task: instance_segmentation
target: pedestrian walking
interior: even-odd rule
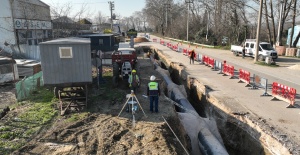
[[[194,64],[195,53],[194,49],[193,49],[190,54],[190,64],[193,63]]]
[[[156,80],[156,78],[153,74],[150,78],[150,82],[148,83],[147,90],[147,96],[149,97],[150,101],[150,110],[153,114],[153,102],[155,107],[155,112],[158,113],[158,102],[160,94],[160,90],[158,82],[154,81]]]
[[[137,74],[135,69],[134,68],[129,76],[128,81],[130,89],[134,91],[134,93],[136,93],[136,89],[140,86],[140,82],[139,77]]]
[[[242,52],[242,58],[246,57],[245,56],[245,52],[246,48],[245,50],[245,45],[243,45]]]

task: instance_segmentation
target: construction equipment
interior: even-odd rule
[[[131,94],[127,94],[126,97],[127,98],[128,98],[124,105],[123,106],[119,114],[118,113],[118,118],[124,109],[127,104],[128,108],[128,112],[129,111],[131,110],[133,117],[133,127],[135,127],[135,115],[138,110],[138,105],[139,107],[142,111],[145,117],[147,117],[147,116],[144,111],[137,98],[136,97],[136,96],[133,90],[131,90]]]
[[[137,57],[136,50],[133,48],[118,48],[118,50],[112,53],[112,57],[113,73],[113,86],[116,87],[118,86],[120,74],[124,81],[128,79],[130,74],[131,74],[132,69],[134,69],[137,63]]]

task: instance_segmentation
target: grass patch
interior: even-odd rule
[[[275,63],[267,64],[266,63],[262,61],[259,61],[254,63],[262,66],[274,67],[278,67],[280,66]]]
[[[121,100],[123,97],[124,99],[125,93],[119,90],[120,89],[115,89],[112,91],[113,87],[112,89],[112,73],[107,73],[108,76],[103,76],[103,77],[107,82],[103,85],[102,86],[103,90],[101,91],[105,91],[104,92],[101,99],[106,100]],[[123,82],[122,80],[121,82]]]
[[[112,69],[108,68],[105,68],[103,73],[102,76],[105,82],[104,84],[100,84],[100,88],[99,90],[95,90],[96,92],[95,94],[91,94],[88,99],[89,101],[89,105],[87,110],[90,112],[95,112],[99,111],[96,109],[100,106],[101,102],[116,102],[114,101],[120,102],[123,100],[126,94],[125,92],[117,88],[113,88],[112,85]],[[125,82],[120,80],[120,83]]]
[[[3,154],[8,154],[18,149],[26,143],[32,136],[40,131],[40,129],[50,124],[53,119],[57,116],[58,111],[54,109],[54,104],[57,99],[54,99],[53,92],[48,89],[42,87],[34,92],[28,99],[18,103],[14,105],[15,113],[11,112],[7,115],[14,115],[9,117],[6,121],[0,123],[1,126],[0,131],[0,152],[3,152]]]
[[[81,120],[89,116],[89,112],[84,112],[82,113],[75,113],[71,115],[70,116],[66,121],[69,122],[74,122],[80,120]]]

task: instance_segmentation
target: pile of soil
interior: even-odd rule
[[[149,40],[144,37],[136,37],[138,38],[134,38],[134,42],[136,43],[149,42]]]
[[[300,65],[294,65],[286,68],[290,69],[295,70],[300,70]]]
[[[174,107],[162,94],[159,99],[159,113],[151,113],[149,107],[149,99],[145,97],[147,85],[151,75],[155,75],[158,81],[161,85],[162,93],[163,93],[164,84],[162,79],[159,74],[155,71],[149,59],[142,57],[138,57],[139,61],[137,69],[138,75],[140,76],[141,84],[137,91],[136,96],[140,104],[138,110],[134,116],[131,112],[126,112],[126,96],[125,94],[122,101],[101,99],[94,101],[89,101],[88,105],[96,112],[91,112],[85,117],[75,122],[67,122],[67,118],[71,117],[72,113],[62,117],[58,117],[54,122],[52,126],[42,131],[34,137],[24,146],[20,149],[12,154],[54,154],[58,155],[69,154],[160,154],[169,155],[184,154],[183,148],[172,132],[163,118],[165,118],[180,140],[186,148],[190,148],[183,130]],[[114,91],[114,89],[120,90],[127,94],[130,93],[127,82],[122,81],[118,88],[113,88],[106,90],[94,88],[90,91],[92,96],[102,96],[106,95],[106,91]],[[105,71],[112,71],[110,66],[103,69]],[[144,52],[139,55],[143,56]]]

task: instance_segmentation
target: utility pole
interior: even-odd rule
[[[168,2],[164,4],[166,12],[166,28],[168,24],[168,12],[170,8],[170,6],[169,2]]]
[[[111,15],[111,19],[110,17],[111,21],[111,30],[113,30],[113,15],[114,5],[114,1],[110,1],[108,2],[109,4]]]
[[[256,36],[256,48],[254,62],[257,62],[258,58],[259,48],[259,41],[260,43],[259,38],[261,26],[262,9],[263,4],[263,0],[260,0],[260,7],[258,19],[257,33]]]
[[[187,41],[188,41],[189,27],[189,13],[190,7],[190,3],[193,3],[193,0],[185,0],[185,4],[186,2],[188,6],[187,19]]]
[[[277,37],[277,41],[276,45],[279,46],[280,46],[281,42],[280,44],[280,33],[281,27],[282,23],[281,25],[282,21],[282,18],[283,4],[284,3],[283,0],[281,0],[280,2],[281,4],[280,13],[279,17],[280,15],[279,19],[278,32]]]
[[[211,12],[207,9],[206,8],[207,12],[207,28],[206,37],[206,41],[208,41],[208,36],[209,26],[208,28],[209,24],[209,12]]]

